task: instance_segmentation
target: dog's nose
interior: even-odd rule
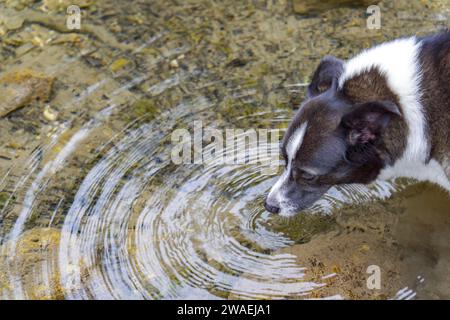
[[[279,213],[280,209],[279,207],[272,205],[268,204],[268,203],[266,200],[264,205],[267,211],[268,211],[275,214]]]

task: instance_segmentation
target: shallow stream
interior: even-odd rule
[[[171,158],[173,132],[181,128],[193,133],[196,122],[224,133],[226,129],[263,129],[270,133],[286,128],[305,92],[310,75],[324,54],[346,58],[374,44],[404,35],[431,33],[449,26],[450,1],[381,1],[382,27],[378,30],[367,30],[365,7],[319,8],[311,15],[295,14],[289,1],[80,1],[82,22],[91,26],[78,32],[64,31],[65,11],[64,1],[5,1],[0,2],[0,83],[11,85],[18,95],[28,92],[26,103],[0,118],[0,299],[249,299],[301,299],[305,298],[364,299],[450,298],[450,197],[433,185],[404,180],[378,182],[369,186],[358,185],[333,188],[313,208],[289,219],[268,214],[263,207],[264,198],[276,178],[277,170],[268,175],[264,163],[227,164],[220,161],[198,164],[174,164]],[[381,289],[367,288],[368,266],[377,266],[381,272]],[[277,151],[278,141],[259,141],[269,150]],[[258,153],[250,146],[247,160],[254,160]],[[46,86],[51,86],[51,94],[43,99]]]

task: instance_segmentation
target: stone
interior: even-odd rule
[[[57,119],[58,115],[59,114],[48,105],[44,108],[43,116],[44,114],[45,119],[47,119],[49,121],[55,121]]]
[[[92,0],[81,0],[77,1],[67,0],[44,0],[41,9],[44,11],[56,12],[61,11],[66,11],[67,7],[74,4],[81,8],[85,8],[90,6],[95,2]]]
[[[39,72],[28,69],[24,69],[10,73],[0,78],[0,96],[4,98],[0,102],[0,117],[3,117],[18,109],[35,102],[43,102],[48,100],[51,94],[54,81],[54,77],[49,76]]]
[[[293,11],[300,14],[304,15],[309,14],[315,14],[320,13],[324,11],[336,8],[345,6],[346,7],[358,6],[367,7],[373,4],[373,1],[367,0],[325,0],[321,1],[311,0],[293,0]]]
[[[175,59],[171,61],[170,62],[169,64],[171,68],[178,68],[179,66],[179,64],[177,60]]]
[[[26,296],[32,299],[62,299],[64,295],[60,282],[59,272],[54,273],[52,277],[44,281],[35,277],[35,275],[42,272],[43,267],[57,264],[58,253],[61,234],[60,230],[53,228],[34,228],[22,234],[16,243],[13,256],[10,256],[11,247],[12,243],[8,242],[0,247],[0,293],[8,295],[8,292],[12,292],[16,284],[11,282],[11,279],[7,275],[12,272],[24,285],[23,289]]]

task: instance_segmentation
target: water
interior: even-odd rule
[[[426,12],[408,1],[385,5],[387,18],[403,12],[401,20],[386,19],[386,26],[368,36],[362,9],[341,9],[328,11],[319,16],[304,18],[291,14],[284,3],[269,5],[265,2],[250,4],[199,2],[167,5],[164,1],[132,6],[125,2],[100,1],[97,9],[86,7],[91,22],[102,21],[128,49],[81,34],[79,41],[69,41],[53,30],[37,25],[7,33],[6,38],[37,36],[50,44],[35,46],[20,59],[3,46],[1,51],[9,65],[32,66],[57,79],[50,105],[59,112],[56,122],[43,119],[38,105],[18,110],[0,121],[1,135],[5,137],[0,150],[0,298],[7,299],[172,299],[186,298],[213,299],[392,298],[396,299],[449,297],[448,214],[450,203],[447,196],[436,187],[402,180],[333,188],[312,208],[289,220],[271,215],[263,209],[264,197],[276,179],[276,173],[264,174],[264,164],[174,164],[171,160],[171,133],[177,129],[193,130],[195,121],[202,121],[203,126],[221,129],[265,129],[272,131],[285,128],[294,114],[293,103],[304,95],[305,83],[320,58],[329,53],[344,57],[372,44],[412,32],[426,33],[445,26],[449,8],[445,2],[434,2]],[[379,265],[382,271],[382,289],[373,291],[366,288],[368,265]],[[276,150],[278,145],[268,140],[267,149]]]

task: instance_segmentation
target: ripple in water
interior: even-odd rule
[[[16,189],[25,194],[20,210],[9,231],[3,229],[5,246],[9,257],[14,257],[18,250],[17,241],[26,230],[36,227],[29,222],[40,216],[41,201],[51,202],[53,210],[48,227],[57,221],[61,230],[57,249],[44,259],[34,278],[48,286],[54,273],[58,274],[57,282],[65,299],[218,299],[230,297],[247,298],[301,298],[326,284],[305,281],[305,268],[299,265],[295,255],[275,253],[280,249],[294,244],[290,238],[267,227],[270,216],[262,207],[264,197],[277,177],[261,174],[262,164],[229,165],[221,163],[174,165],[170,159],[170,135],[180,122],[191,123],[201,117],[205,126],[219,123],[211,104],[204,96],[182,102],[153,121],[136,121],[96,148],[96,160],[85,168],[76,168],[69,160],[95,132],[107,124],[116,106],[110,106],[76,132],[58,154],[39,171],[37,161],[42,150],[30,158],[30,173]],[[334,188],[307,213],[328,213],[342,204],[389,196],[395,188],[388,182],[370,186],[351,186],[343,189]],[[50,187],[74,169],[86,173],[80,178],[72,197],[60,197],[52,195]],[[16,284],[14,290],[3,294],[5,298],[28,298],[26,279],[16,273],[17,261],[11,259],[7,268],[9,281]],[[278,111],[277,113],[259,112],[238,119],[256,120],[268,115],[268,127],[287,121],[292,117],[289,111]],[[61,132],[45,148],[52,148]],[[279,148],[276,143],[268,145],[271,150]],[[250,152],[250,157],[256,157],[258,152]]]

